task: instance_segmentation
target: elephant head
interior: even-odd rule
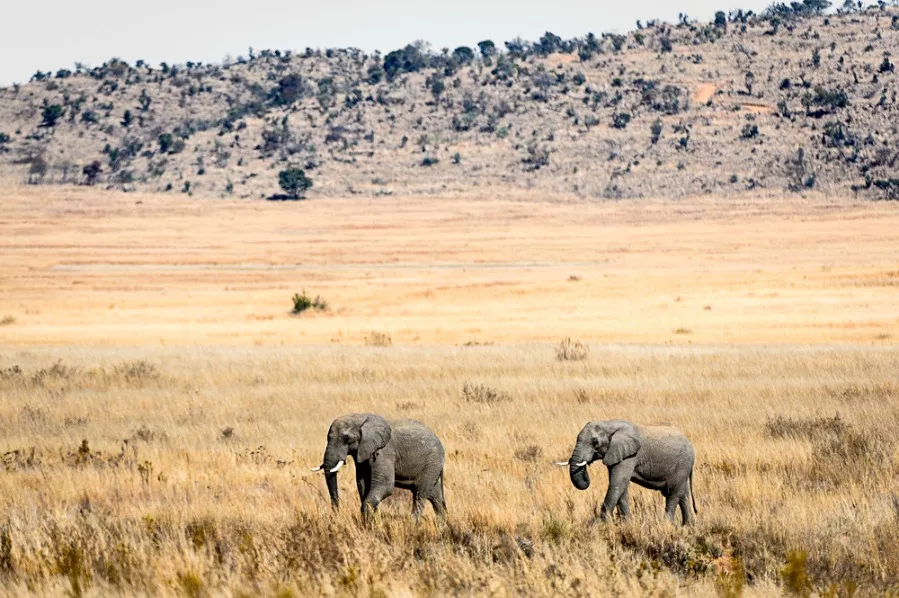
[[[590,486],[590,481],[587,466],[600,458],[607,467],[612,467],[623,460],[634,456],[639,451],[643,441],[642,435],[637,428],[628,422],[620,421],[605,421],[587,423],[579,434],[570,459],[561,465],[568,465],[571,480],[574,486],[580,490],[585,490]]]
[[[368,461],[389,442],[391,435],[391,425],[383,418],[374,414],[351,414],[335,419],[329,428],[326,448],[322,464],[312,471],[325,469],[326,482],[333,506],[337,507],[339,503],[337,480],[336,474],[346,462],[347,456],[352,456],[357,465]]]

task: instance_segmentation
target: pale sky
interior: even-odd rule
[[[137,2],[126,0],[12,0],[4,2],[0,51],[0,85],[27,81],[36,70],[49,71],[72,67],[76,61],[94,67],[115,56],[133,64],[139,58],[151,63],[221,62],[225,56],[247,55],[248,48],[294,50],[353,46],[368,51],[390,51],[420,38],[431,43],[434,49],[474,44],[488,38],[502,48],[502,42],[518,36],[534,41],[547,30],[565,38],[608,32],[621,33],[633,28],[636,20],[660,19],[674,22],[681,11],[699,20],[710,20],[715,11],[738,7],[760,11],[772,0],[687,0],[585,1],[552,2],[533,0],[494,2],[487,0],[449,0],[437,1],[385,0],[381,2],[353,0],[333,1],[220,0],[216,1],[168,0]]]

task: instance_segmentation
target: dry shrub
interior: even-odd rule
[[[364,341],[366,346],[383,347],[392,346],[392,340],[389,334],[373,331],[365,335]]]
[[[467,402],[481,404],[492,404],[509,401],[511,400],[511,396],[505,392],[494,388],[485,384],[464,382],[462,389],[462,398]]]
[[[837,434],[826,437],[820,437],[815,439],[807,476],[808,481],[814,485],[837,487],[853,482],[865,485],[872,483],[873,479],[892,469],[893,442],[885,433],[866,430],[857,431],[848,428]]]
[[[587,404],[592,401],[592,397],[589,391],[582,388],[578,388],[574,392],[575,401],[579,404]]]
[[[778,439],[805,439],[810,440],[818,438],[824,435],[839,435],[848,430],[849,426],[837,413],[834,417],[804,418],[791,418],[779,416],[768,419],[765,424],[765,433],[769,438]]]
[[[533,444],[517,449],[514,454],[515,458],[525,462],[533,463],[539,460],[542,456],[543,452],[541,447]]]
[[[7,315],[0,319],[0,326],[8,326],[13,324],[16,322],[16,318],[11,315]]]
[[[163,431],[143,425],[132,434],[132,441],[139,440],[148,443],[156,441],[164,441],[168,438],[167,434]]]
[[[555,350],[558,361],[583,361],[588,357],[590,350],[588,345],[578,340],[574,340],[567,336],[557,345]]]
[[[113,366],[112,375],[132,385],[140,386],[149,381],[155,381],[160,378],[160,374],[156,367],[152,364],[142,360],[127,362]]]

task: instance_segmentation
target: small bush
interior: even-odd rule
[[[625,129],[630,122],[632,117],[629,113],[617,113],[613,115],[613,127],[617,129]]]
[[[584,360],[588,357],[590,349],[586,343],[566,337],[556,347],[556,356],[558,361],[580,361]]]
[[[474,384],[467,382],[463,384],[462,393],[463,400],[467,402],[481,404],[494,404],[511,400],[511,396],[507,393],[484,384]]]
[[[657,144],[661,137],[664,125],[661,119],[657,119],[651,126],[651,144]]]
[[[364,341],[367,346],[384,347],[392,345],[392,340],[389,334],[373,331],[366,335]]]
[[[57,104],[45,105],[42,110],[42,121],[40,125],[42,127],[55,127],[59,120],[63,115],[63,107]]]
[[[304,290],[302,293],[297,293],[292,297],[293,307],[292,314],[297,315],[311,309],[318,311],[324,311],[328,309],[328,303],[319,296],[317,296],[313,299],[308,296]]]
[[[757,125],[752,123],[747,123],[743,128],[741,134],[741,139],[753,139],[759,137],[759,129]]]
[[[16,322],[16,318],[11,315],[7,315],[0,319],[0,326],[8,326],[13,324]]]
[[[538,461],[542,456],[542,448],[536,445],[529,445],[515,451],[514,455],[516,459],[526,462],[533,463]]]
[[[804,418],[790,418],[779,416],[767,420],[764,427],[766,436],[775,439],[806,439],[811,440],[827,435],[841,435],[849,429],[849,426],[838,414],[832,417]]]

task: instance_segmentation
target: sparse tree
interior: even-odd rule
[[[102,167],[99,161],[96,160],[85,166],[82,171],[86,185],[91,186],[95,185],[102,171]]]
[[[42,127],[55,127],[63,114],[63,107],[57,104],[45,104],[42,110],[42,121],[40,125]]]
[[[661,137],[664,125],[661,119],[657,119],[651,126],[651,144],[657,144]]]
[[[715,14],[714,23],[715,27],[719,28],[726,29],[727,25],[727,14],[723,11],[717,11]]]
[[[279,172],[279,184],[283,191],[294,199],[301,199],[305,197],[305,192],[313,186],[313,181],[305,175],[304,170],[296,168],[290,168]]]
[[[480,52],[483,58],[488,61],[492,59],[497,53],[496,47],[493,41],[489,40],[483,40],[477,44]]]

